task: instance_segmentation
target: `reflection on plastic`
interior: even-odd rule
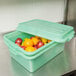
[[[66,64],[68,64],[66,58],[64,56],[63,52],[61,53],[53,59],[39,69],[35,72],[31,73],[28,71],[18,63],[12,58],[11,59],[11,66],[13,74],[13,76],[61,76],[61,75],[65,73],[63,72],[65,72],[69,69],[69,65]]]

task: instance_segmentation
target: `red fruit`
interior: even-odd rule
[[[17,44],[18,46],[22,46],[18,43],[14,43]]]
[[[34,38],[35,37],[31,37],[30,39]]]
[[[37,48],[39,48],[43,46],[45,44],[41,41],[39,41],[37,45]]]
[[[37,45],[32,46],[37,49]]]
[[[19,46],[25,50],[26,47],[24,46]]]
[[[22,39],[21,38],[17,38],[15,41],[15,43],[21,44],[22,43]]]

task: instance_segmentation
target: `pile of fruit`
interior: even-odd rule
[[[15,44],[16,44],[20,47],[24,49],[24,50],[28,52],[32,52],[36,50],[46,44],[52,41],[50,40],[36,36],[33,37],[29,38],[25,38],[24,41],[20,38],[18,38],[15,40]]]

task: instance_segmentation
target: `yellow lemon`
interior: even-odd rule
[[[41,39],[43,43],[47,43],[48,40],[44,38],[41,38]]]
[[[31,46],[29,48],[28,46],[25,50],[25,51],[30,52],[32,52],[36,50],[37,49]]]

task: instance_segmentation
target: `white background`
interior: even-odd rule
[[[51,21],[56,22],[58,22],[63,21],[64,13],[64,0],[2,0],[2,1],[0,0],[0,32],[4,32],[11,31],[15,29],[16,29],[16,28],[18,24],[18,23],[26,21],[32,19],[42,19]]]

